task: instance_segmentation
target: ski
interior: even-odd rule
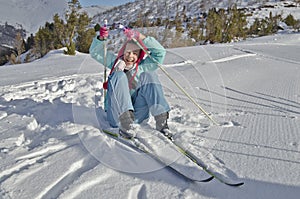
[[[201,167],[197,166],[189,160],[188,160],[186,156],[182,156],[182,154],[177,154],[178,160],[177,158],[174,162],[172,158],[172,161],[168,160],[169,157],[165,156],[162,154],[158,154],[157,150],[154,149],[149,146],[149,143],[146,143],[143,139],[135,137],[130,139],[124,138],[117,133],[112,131],[113,130],[106,129],[102,129],[102,130],[105,134],[126,145],[140,152],[144,153],[148,155],[152,158],[159,162],[175,171],[182,176],[189,180],[197,182],[207,182],[211,181],[214,177],[203,170]],[[174,157],[175,150],[174,149],[172,154]],[[180,155],[181,157],[178,156]]]
[[[152,135],[154,133],[159,139],[165,141],[163,142],[171,144],[175,146],[176,150],[185,156],[189,159],[191,163],[195,164],[201,168],[202,170],[200,171],[204,171],[211,176],[211,178],[207,178],[207,182],[213,179],[217,179],[220,182],[229,186],[230,186],[236,187],[241,186],[245,183],[237,179],[233,179],[223,174],[213,170],[211,168],[208,164],[204,162],[190,151],[189,150],[185,148],[174,139],[171,137],[166,136],[163,134],[155,130],[151,130]],[[144,141],[146,140],[141,139],[133,138],[135,139],[130,139],[135,142],[135,145],[139,143],[141,145],[139,146],[144,146],[144,150],[148,150],[144,143],[148,143]],[[156,160],[158,157],[152,154]],[[114,135],[112,136],[118,137],[118,135]],[[145,131],[147,130],[146,128]],[[108,133],[110,132],[105,132]],[[193,180],[196,181],[198,180]]]
[[[167,137],[169,141],[175,145],[179,151],[199,166],[205,171],[212,176],[218,180],[222,183],[223,183],[230,186],[240,186],[244,184],[244,182],[235,181],[227,177],[221,176],[223,175],[218,175],[213,171],[212,171],[204,164],[194,155],[189,151],[185,149],[177,142],[171,138]],[[198,107],[200,111],[206,115],[208,119],[210,119],[214,124],[219,125],[209,114],[204,111],[202,107],[196,102],[168,73],[161,64],[156,61],[147,50],[146,51],[135,38],[132,39],[153,61],[157,63],[159,67],[165,74],[181,91]]]
[[[224,184],[231,186],[237,187],[242,185],[245,183],[238,180],[230,179],[232,178],[223,175],[210,169],[209,165],[207,165],[202,161],[195,155],[190,151],[186,149],[174,139],[171,137],[164,136],[162,133],[160,137],[164,137],[176,146],[178,150],[179,151],[190,159],[195,163],[198,165],[205,171],[219,181]]]

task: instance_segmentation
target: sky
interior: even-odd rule
[[[100,5],[115,6],[124,4],[128,2],[132,2],[134,0],[80,0],[80,4],[83,6],[98,5]]]

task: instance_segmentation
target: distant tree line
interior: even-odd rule
[[[137,20],[130,23],[130,26],[135,27],[147,27],[164,26],[165,28],[163,35],[171,29],[177,30],[174,36],[173,34],[172,47],[182,46],[183,44],[190,45],[210,43],[221,43],[230,42],[247,38],[248,37],[263,36],[273,34],[283,28],[279,26],[279,22],[284,22],[299,32],[300,26],[300,21],[294,18],[291,13],[284,20],[280,14],[274,15],[270,11],[269,16],[262,19],[256,18],[251,25],[247,20],[248,15],[244,9],[238,9],[236,4],[234,4],[226,9],[222,8],[210,8],[207,13],[200,13],[200,17],[191,18],[186,15],[184,6],[183,10],[178,12],[173,20],[168,19],[157,18],[153,21],[148,20],[147,13],[141,13]],[[186,37],[184,43],[182,37],[183,33],[187,33],[188,37]],[[160,41],[163,43],[167,42],[165,37]]]
[[[278,22],[285,22],[288,26],[292,27],[298,32],[300,28],[300,21],[296,19],[290,13],[284,20],[281,15],[273,15],[271,11],[268,17],[261,19],[256,18],[251,24],[246,19],[251,15],[246,13],[245,9],[238,9],[236,4],[232,4],[229,8],[212,8],[207,11],[201,11],[198,17],[193,17],[187,16],[185,5],[181,11],[178,6],[174,17],[170,17],[164,18],[158,17],[153,20],[149,20],[150,12],[144,13],[141,11],[138,15],[137,20],[129,22],[129,26],[136,28],[149,28],[146,34],[154,36],[167,48],[187,46],[210,43],[222,43],[235,41],[244,39],[248,37],[262,36],[275,33],[281,29]],[[10,56],[6,55],[5,59],[14,64],[21,63],[20,56],[23,52],[28,52],[24,61],[29,62],[30,60],[42,57],[47,54],[50,50],[66,47],[65,54],[74,55],[76,50],[80,52],[88,53],[90,45],[95,34],[94,28],[89,28],[91,21],[86,12],[79,12],[81,6],[78,0],[71,0],[68,2],[69,8],[65,13],[64,19],[57,14],[53,15],[53,22],[46,22],[44,26],[39,28],[35,35],[32,34],[25,40],[22,32],[18,32],[15,39],[14,50]],[[160,27],[158,31],[151,31],[151,27]]]

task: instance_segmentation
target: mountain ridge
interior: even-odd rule
[[[57,13],[63,18],[65,12],[68,8],[68,0],[50,0],[52,1],[44,0],[12,0],[8,1],[4,0],[0,0],[1,7],[0,8],[0,25],[8,24],[15,27],[17,29],[22,29],[26,31],[27,37],[32,33],[36,33],[40,27],[45,25],[45,22],[51,22],[54,15]],[[113,7],[109,6],[105,6],[98,5],[94,6],[83,7],[81,11],[86,11],[89,15],[91,17]]]

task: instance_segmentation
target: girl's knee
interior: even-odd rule
[[[140,78],[140,79],[142,82],[153,83],[159,83],[158,77],[156,73],[154,72],[153,72],[147,71],[149,72],[145,72],[141,73]]]

